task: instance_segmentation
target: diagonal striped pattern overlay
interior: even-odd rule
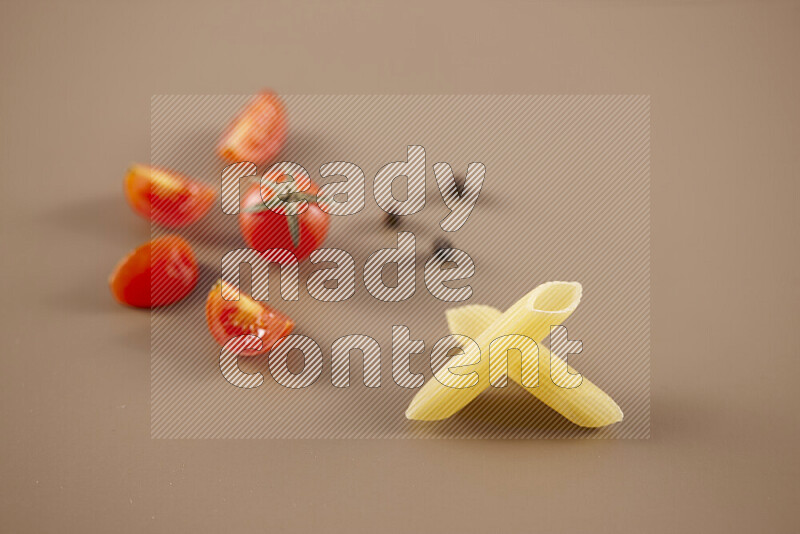
[[[229,357],[220,362],[221,350],[207,330],[204,306],[209,290],[220,277],[225,254],[247,248],[239,233],[235,205],[216,203],[208,217],[175,233],[153,224],[152,238],[178,233],[191,244],[201,266],[201,279],[193,294],[175,305],[151,311],[151,436],[162,439],[240,438],[319,438],[342,439],[387,438],[647,438],[650,434],[650,100],[641,95],[284,95],[289,117],[289,138],[278,160],[299,163],[320,187],[343,179],[334,172],[357,165],[366,179],[364,208],[349,215],[332,215],[330,231],[323,246],[347,251],[355,260],[356,278],[340,292],[348,298],[337,302],[318,298],[324,288],[313,276],[337,255],[324,252],[300,265],[296,300],[283,300],[278,269],[241,270],[241,289],[250,294],[253,281],[269,284],[269,305],[294,319],[297,346],[309,347],[314,357],[305,363],[299,350],[282,350],[273,362],[268,354],[238,359],[239,388],[225,380],[237,367]],[[446,359],[429,357],[438,340],[449,334],[446,311],[463,305],[482,305],[504,310],[536,286],[550,280],[576,280],[584,287],[581,304],[565,323],[571,340],[581,340],[583,350],[569,356],[569,365],[610,395],[624,412],[624,421],[597,430],[576,426],[510,381],[502,388],[491,387],[450,419],[430,422],[408,421],[404,415],[420,381],[428,382]],[[248,95],[158,95],[151,102],[151,165],[172,169],[229,192],[257,184],[268,167],[232,166],[216,157],[215,145],[230,118],[250,99]],[[397,247],[399,232],[413,233],[415,241],[415,289],[400,300],[375,298],[365,285],[364,265],[376,251]],[[413,152],[415,167],[424,159],[426,200],[390,228],[378,203],[393,204],[383,188],[377,201],[373,189],[374,178],[389,164],[408,161],[409,146],[424,146],[424,154]],[[464,302],[446,302],[426,288],[425,266],[442,242],[469,255],[475,274],[440,294],[467,295],[452,288],[471,286],[471,293]],[[448,163],[462,194],[470,162],[484,165],[485,179],[473,212],[443,225],[457,192],[440,193],[433,166]],[[400,331],[404,350],[414,349],[396,381],[392,366],[392,340]],[[317,377],[308,387],[285,387],[305,383],[301,377]],[[442,278],[438,272],[428,277],[432,283]],[[446,166],[439,175],[449,179]]]

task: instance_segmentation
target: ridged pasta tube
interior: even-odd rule
[[[553,377],[557,382],[567,374],[577,372],[570,366],[568,372],[566,363],[540,344],[539,349],[539,386],[535,388],[522,386],[521,373],[521,359],[509,358],[509,376],[526,390],[575,424],[585,427],[600,427],[609,425],[622,420],[623,414],[618,405],[603,391],[584,377],[578,387],[567,389],[557,386],[550,377],[551,361],[554,366]],[[490,306],[478,305],[468,305],[451,309],[446,312],[448,325],[451,333],[474,338],[495,322],[503,313],[499,310]]]
[[[439,420],[452,416],[490,386],[490,364],[489,351],[490,345],[493,354],[503,355],[516,345],[521,335],[538,343],[549,334],[551,326],[560,325],[576,308],[580,300],[582,288],[577,282],[548,282],[537,287],[492,321],[474,339],[475,343],[464,344],[462,353],[455,356],[424,385],[413,399],[405,414],[409,419],[422,420]],[[514,374],[513,358],[509,358],[509,376]],[[474,385],[474,372],[480,378]],[[457,374],[452,372],[452,368],[459,368]]]

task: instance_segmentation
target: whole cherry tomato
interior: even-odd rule
[[[307,208],[303,212],[296,215],[288,215],[268,209],[267,204],[277,198],[276,192],[268,187],[264,188],[256,185],[247,191],[242,200],[239,216],[239,225],[244,239],[251,248],[261,251],[274,248],[280,248],[288,250],[296,256],[298,262],[303,260],[321,245],[327,234],[330,216],[314,201],[319,188],[311,182],[310,187],[299,195],[307,201]]]
[[[223,347],[231,338],[244,335],[252,335],[258,337],[262,340],[262,350],[245,349],[241,351],[239,355],[250,356],[264,353],[270,350],[277,340],[291,333],[294,327],[294,322],[285,315],[267,305],[253,299],[243,292],[239,292],[239,300],[225,300],[222,296],[222,288],[224,283],[220,279],[213,287],[209,293],[206,305],[206,318],[211,333],[217,342]]]
[[[217,147],[218,153],[222,159],[232,162],[248,161],[258,164],[268,163],[274,159],[283,147],[288,131],[286,111],[279,97],[271,91],[266,90],[255,95],[233,120],[224,132]]]
[[[202,218],[209,210],[216,198],[216,190],[181,174],[164,169],[137,164],[130,168],[125,179],[125,193],[130,204],[136,212],[144,217],[164,226],[174,228],[186,226]]]
[[[199,275],[198,265],[191,247],[183,238],[176,236],[165,236],[151,241],[137,248],[122,259],[111,274],[109,281],[112,294],[120,302],[132,306],[146,308],[167,305],[181,300],[191,292],[197,283]]]

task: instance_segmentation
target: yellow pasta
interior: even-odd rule
[[[539,386],[535,388],[522,387],[527,391],[577,425],[588,427],[597,427],[606,426],[622,420],[623,416],[621,409],[609,396],[584,377],[579,386],[572,389],[559,388],[550,378],[551,358],[556,365],[553,375],[557,381],[568,373],[566,363],[540,344],[539,349]],[[448,310],[446,314],[450,332],[474,338],[487,328],[502,315],[501,311],[493,307],[480,305],[468,305]],[[521,360],[510,357],[509,368],[509,377],[521,385]],[[570,374],[576,372],[573,368],[569,367]]]
[[[414,398],[406,412],[407,418],[418,420],[436,420],[448,418],[465,406],[490,385],[490,367],[489,348],[491,343],[493,354],[504,354],[515,345],[511,338],[497,339],[510,334],[525,336],[539,342],[549,334],[550,326],[559,325],[574,311],[580,300],[582,287],[576,282],[549,282],[539,286],[526,295],[505,312],[496,317],[476,336],[471,336],[477,343],[464,346],[463,353],[455,356],[424,385]],[[520,374],[518,368],[523,364],[520,359],[519,366],[509,365],[509,375]],[[473,381],[469,375],[476,371],[479,378],[477,385],[465,387]],[[448,317],[458,321],[459,314]],[[453,373],[449,369],[458,367],[458,373]]]
[[[464,335],[474,339],[502,315],[502,312],[498,309],[490,306],[482,305],[467,305],[449,309],[445,312],[448,326],[451,334]]]

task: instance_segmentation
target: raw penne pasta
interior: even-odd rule
[[[550,379],[551,361],[557,365],[552,376],[556,381],[567,376],[567,366],[564,361],[540,344],[539,349],[539,386],[535,388],[522,386],[527,391],[577,425],[587,427],[597,427],[606,426],[622,420],[623,416],[621,409],[607,394],[584,377],[578,387],[570,389],[560,388]],[[451,309],[446,312],[448,324],[451,333],[467,336],[474,339],[502,315],[501,311],[493,307],[481,305],[469,305]],[[509,377],[521,385],[521,359],[509,358]],[[576,372],[570,365],[569,374]]]
[[[451,334],[463,335],[474,339],[478,336],[503,314],[499,309],[485,305],[466,305],[448,309],[445,313],[449,329]]]
[[[538,286],[494,320],[474,338],[476,343],[465,346],[462,354],[455,356],[424,385],[413,399],[405,414],[409,419],[422,420],[436,420],[448,418],[469,403],[490,385],[489,347],[500,356],[513,346],[511,339],[497,339],[510,334],[525,336],[539,342],[549,334],[551,325],[559,325],[574,311],[580,301],[582,286],[575,282],[550,282]],[[473,382],[471,375],[475,371],[479,379],[477,385],[467,386]],[[449,369],[458,367],[458,373],[453,373]]]

